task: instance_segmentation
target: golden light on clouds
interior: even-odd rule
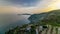
[[[55,3],[55,7],[56,9],[60,9],[60,0],[59,1]]]
[[[50,4],[50,8],[51,7],[56,10],[56,9],[60,9],[60,0],[56,0],[56,1]]]
[[[47,12],[53,10],[60,9],[60,0],[55,0],[48,5],[46,3],[47,7],[42,9],[39,7],[36,8],[32,7],[28,7],[30,8],[26,7],[27,8],[22,7],[9,6],[0,6],[0,13],[15,13],[13,12],[18,13],[36,13]]]
[[[35,12],[33,13],[39,13],[44,12],[48,12],[52,10],[55,10],[60,9],[60,0],[56,0],[49,5],[48,6],[47,8],[42,9],[38,9],[34,10]]]
[[[39,9],[33,10],[36,11],[32,13],[37,13],[48,12],[52,10],[56,10],[52,7],[48,7],[43,9]]]

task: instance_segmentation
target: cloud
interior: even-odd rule
[[[0,14],[1,12],[4,13],[14,13],[14,12],[18,14],[19,13],[38,13],[45,12],[49,9],[50,11],[51,7],[50,9],[51,5],[50,7],[51,3],[53,5],[52,3],[56,0],[41,0],[43,1],[37,0],[39,1],[35,0],[28,0],[30,1],[26,0],[0,0],[3,2],[0,2],[2,5],[0,5]],[[26,7],[27,5],[26,6],[21,4],[28,3],[28,4],[31,3],[36,3],[37,2],[36,6],[30,6]],[[2,7],[1,8],[1,6],[2,6]]]
[[[23,6],[24,7],[34,6],[41,0],[8,0],[6,1],[11,3],[11,4]]]

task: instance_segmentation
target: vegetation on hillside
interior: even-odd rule
[[[48,31],[50,26],[51,26],[50,34],[53,34],[53,30],[55,27],[56,33],[57,34],[58,34],[58,29],[60,26],[60,10],[55,10],[48,12],[44,13],[36,14],[31,15],[28,19],[29,19],[31,23],[23,25],[22,27],[17,27],[13,29],[6,32],[5,34],[20,34],[21,33],[21,29],[24,33],[22,33],[22,34],[26,33],[24,32],[27,26],[34,26],[33,27],[33,29],[36,29],[37,25],[38,27],[41,26],[46,25],[47,26],[48,24],[48,29],[47,29],[45,34],[47,34]],[[31,24],[32,24],[33,25],[31,25]],[[31,33],[31,32],[30,31],[30,33]]]

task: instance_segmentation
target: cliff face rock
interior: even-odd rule
[[[58,19],[58,18],[56,18],[60,16],[60,10],[55,10],[48,12],[44,13],[36,14],[31,15],[28,19],[29,19],[31,23],[36,23],[40,21],[40,20],[47,19],[51,19],[49,18],[56,19],[54,18]],[[59,19],[59,20],[60,20],[60,19]]]

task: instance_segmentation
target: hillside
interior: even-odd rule
[[[54,19],[54,16],[59,17],[60,15],[60,10],[54,10],[49,12],[44,13],[36,14],[31,15],[28,19],[32,22],[30,23],[35,23],[40,22],[38,21],[45,19],[49,19],[52,15]],[[60,19],[59,18],[59,20],[60,20]]]
[[[31,23],[38,23],[38,22],[43,23],[44,22],[45,23],[50,25],[54,25],[55,26],[56,25],[56,26],[60,26],[60,10],[53,10],[54,11],[46,12],[46,13],[34,14],[30,16],[28,19],[31,21]],[[30,24],[25,24],[25,25],[23,25],[22,27],[17,27],[13,29],[6,32],[6,34],[17,34],[17,33],[20,34],[21,29],[23,32],[22,33],[25,32],[27,26],[29,26]],[[56,34],[58,30],[58,28],[56,29]],[[37,27],[35,25],[31,25],[34,26],[35,28]],[[50,33],[52,33],[52,29]],[[40,22],[40,21],[43,21],[43,22]],[[26,32],[26,33],[28,33]],[[39,24],[40,25],[40,24]],[[47,29],[48,30],[48,29]],[[45,32],[45,31],[44,31]],[[47,32],[46,32],[47,33]],[[25,34],[25,33],[24,34]]]

